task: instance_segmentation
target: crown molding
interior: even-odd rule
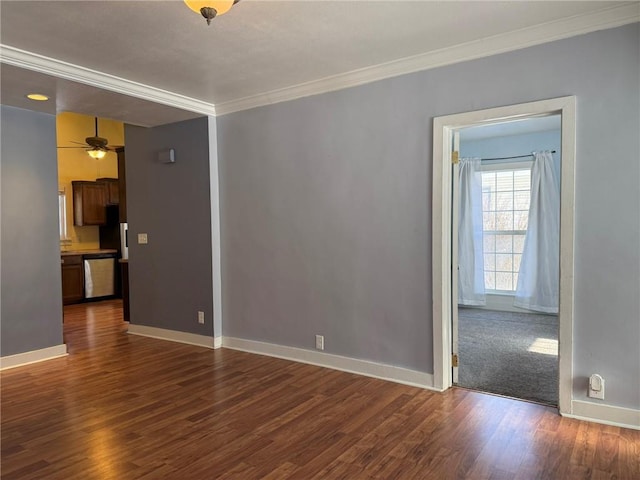
[[[634,3],[565,18],[470,42],[336,75],[231,101],[216,103],[216,111],[219,116],[235,112],[357,86],[388,78],[481,58],[567,38],[599,30],[612,28],[640,21],[640,7],[638,3]]]
[[[640,21],[640,5],[634,3],[565,18],[543,24],[485,38],[474,41],[336,75],[239,99],[214,104],[84,67],[6,45],[0,44],[0,62],[133,97],[205,115],[218,116],[249,109],[357,86],[402,75],[481,58],[605,29],[612,28]]]
[[[16,48],[8,45],[0,44],[0,62],[6,64],[61,78],[117,93],[205,115],[215,115],[215,106],[210,103],[119,77],[109,74]]]

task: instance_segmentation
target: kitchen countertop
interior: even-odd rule
[[[117,253],[117,249],[90,249],[86,250],[61,250],[61,256],[79,255],[100,254],[113,254]]]

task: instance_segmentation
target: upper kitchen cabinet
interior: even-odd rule
[[[99,182],[81,181],[72,181],[73,195],[74,225],[78,226],[97,225],[102,225],[106,224],[106,204],[107,190],[104,183]]]
[[[96,181],[104,184],[105,188],[105,196],[107,205],[118,205],[120,200],[119,187],[119,178],[98,178]]]

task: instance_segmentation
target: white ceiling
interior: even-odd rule
[[[563,36],[582,33],[576,20],[586,15],[607,17],[612,10],[640,4],[636,2],[584,1],[542,2],[520,1],[305,1],[243,0],[228,13],[213,20],[211,26],[179,1],[13,1],[1,0],[0,40],[4,45],[83,67],[216,106],[279,91],[383,64],[426,54],[441,54],[461,45],[497,45],[496,39],[521,38],[524,44],[540,43],[546,39],[527,39],[542,25],[550,28],[562,21]],[[23,86],[47,89],[53,94],[56,111],[68,110],[97,115],[143,125],[154,125],[195,116],[172,107],[161,107],[149,102],[37,73],[27,69],[4,65],[2,71],[2,103],[23,101]],[[504,45],[503,51],[519,47],[515,45]]]

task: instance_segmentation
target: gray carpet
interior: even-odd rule
[[[459,308],[459,385],[465,387],[557,406],[558,398],[558,368],[557,345],[558,320],[556,316],[492,311],[469,308]],[[546,341],[536,339],[551,339]]]

